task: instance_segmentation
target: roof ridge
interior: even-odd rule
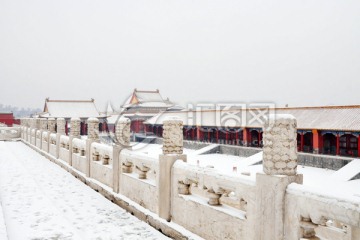
[[[88,103],[94,102],[94,99],[88,100],[53,100],[47,99],[47,102],[90,102]]]
[[[134,92],[138,92],[149,93],[159,93],[159,90],[158,89],[154,90],[141,90],[135,89]]]
[[[277,107],[271,108],[261,107],[257,108],[253,107],[247,108],[241,109],[243,108],[235,108],[223,110],[216,109],[212,109],[196,110],[195,109],[191,110],[177,111],[173,111],[173,113],[180,112],[207,112],[226,111],[243,110],[247,111],[252,110],[263,110],[267,109],[282,110],[300,110],[309,109],[307,110],[316,109],[351,109],[360,108],[360,105],[340,105],[338,106],[321,106],[301,107]]]

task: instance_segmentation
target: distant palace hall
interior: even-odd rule
[[[99,119],[99,128],[102,133],[113,132],[116,121],[121,117],[125,117],[131,119],[131,132],[134,139],[162,137],[163,129],[163,120],[169,117],[176,117],[182,120],[184,124],[183,134],[184,140],[252,147],[258,148],[262,147],[263,130],[261,121],[248,121],[236,124],[230,127],[223,127],[216,123],[216,110],[203,110],[199,111],[187,110],[173,103],[167,98],[163,98],[158,90],[152,91],[146,91],[135,89],[125,102],[117,111],[109,104],[107,111],[102,113],[96,108],[94,99],[88,100],[54,100],[46,99],[43,113],[38,113],[37,118],[66,118],[66,134],[70,128],[70,117],[76,117],[81,119],[81,135],[87,135],[87,118],[94,117]],[[277,108],[271,109],[277,114],[292,114],[298,121],[297,139],[297,148],[299,152],[356,157],[360,157],[360,105],[352,105],[348,106],[293,107]],[[256,109],[240,110],[246,112],[247,119],[251,119],[251,112]],[[200,116],[201,122],[195,119]]]

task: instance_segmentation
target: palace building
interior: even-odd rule
[[[356,157],[360,157],[360,105],[354,105],[350,106],[332,106],[310,107],[293,107],[268,109],[268,111],[278,114],[292,114],[297,120],[298,125],[297,136],[297,147],[299,152],[304,152],[345,156]],[[153,117],[145,122],[146,128],[146,132],[151,132],[160,137],[162,136],[162,122],[169,117],[176,117],[182,120],[184,123],[183,135],[185,140],[227,144],[254,147],[262,147],[262,136],[263,132],[262,127],[263,121],[255,114],[267,109],[251,109],[244,110],[238,109],[237,112],[247,120],[239,121],[235,117],[228,119],[232,110],[224,111],[220,113],[215,110],[165,112]],[[225,122],[230,122],[229,126],[222,124],[223,118]]]
[[[162,112],[170,110],[175,110],[179,111],[184,108],[177,106],[168,99],[164,99],[161,95],[158,89],[154,91],[146,91],[135,89],[131,95],[121,107],[121,111],[120,115],[129,118],[131,121],[131,131],[135,133],[140,133],[144,132],[144,122]]]
[[[80,118],[81,122],[81,135],[87,135],[87,124],[86,122],[88,118],[95,117],[99,119],[100,123],[99,130],[106,130],[107,127],[106,122],[106,115],[100,114],[96,107],[94,99],[86,100],[51,100],[48,98],[46,98],[43,112],[38,115],[39,118],[64,118],[66,121],[66,125],[65,129],[67,134],[71,118]]]

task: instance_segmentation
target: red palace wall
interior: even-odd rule
[[[14,118],[12,113],[8,113],[4,114],[5,113],[0,113],[0,123],[3,123],[9,126],[12,126],[14,123]]]

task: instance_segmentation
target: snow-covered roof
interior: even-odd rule
[[[50,117],[59,118],[57,117],[69,118],[76,117],[81,118],[100,117],[104,117],[98,111],[96,107],[93,99],[89,100],[54,100],[46,99],[44,109],[44,113],[40,117]]]
[[[160,91],[137,91],[136,89],[135,93],[137,98],[140,102],[160,102],[164,101],[162,97],[159,92]]]
[[[150,107],[161,108],[165,107],[165,108],[173,106],[175,104],[171,103],[168,99],[163,99],[163,98],[160,93],[159,90],[153,91],[146,91],[134,89],[134,90],[131,96],[127,99],[125,103],[122,107],[126,108],[137,107],[146,107],[144,108]]]
[[[242,111],[241,109],[225,110],[220,112],[215,110],[193,111],[183,111],[163,112],[146,121],[149,124],[162,124],[163,120],[170,116],[175,116],[181,119],[184,123],[184,125],[194,126],[215,127],[220,126],[237,127],[262,128],[264,120],[263,116],[269,115],[265,112],[279,114],[291,114],[297,119],[298,129],[312,129],[325,130],[348,131],[360,131],[360,105],[351,105],[349,106],[334,106],[312,107],[277,108],[267,109],[247,109]],[[262,110],[264,114],[261,113]]]

